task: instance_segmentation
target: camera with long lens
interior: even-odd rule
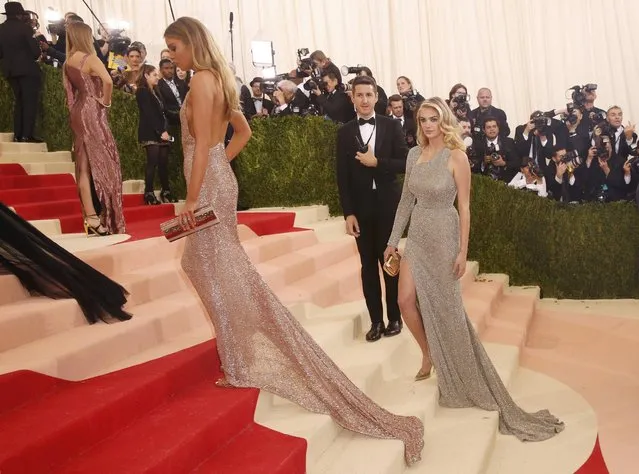
[[[326,91],[326,86],[324,82],[319,77],[315,76],[311,76],[311,78],[303,84],[303,88],[309,92],[318,89],[323,93],[327,92]]]
[[[570,103],[568,104],[567,105],[567,110],[565,119],[565,123],[571,125],[576,125],[579,120],[579,118],[575,111],[579,109],[574,106],[574,103]]]
[[[575,108],[584,109],[587,99],[587,94],[596,90],[597,90],[597,84],[590,83],[582,86],[576,85],[568,89],[573,91],[571,94],[572,102]]]
[[[470,113],[471,109],[468,100],[468,95],[457,95],[452,98],[450,102],[451,102],[451,108],[455,115],[459,116],[461,115],[466,116]]]
[[[532,116],[531,120],[535,127],[538,131],[542,132],[551,126],[552,122],[551,118],[546,116],[543,112],[537,112]]]
[[[341,74],[344,76],[351,74],[354,74],[359,75],[364,69],[364,67],[360,65],[356,66],[349,66],[343,65],[340,70]]]
[[[500,172],[500,168],[493,163],[503,156],[497,151],[494,143],[490,143],[486,150],[486,155],[490,157],[490,162],[488,165],[489,169],[489,173],[492,179],[497,180],[499,179]]]
[[[565,155],[561,157],[560,162],[567,164],[567,171],[572,174],[576,168],[580,166],[583,162],[583,159],[579,155],[576,150],[567,151]]]
[[[301,48],[297,50],[297,56],[298,58],[297,62],[298,66],[296,70],[296,76],[299,78],[303,78],[318,74],[315,65],[313,61],[310,57],[306,57],[309,53],[309,48]]]
[[[411,88],[411,90],[404,92],[400,94],[402,98],[404,109],[405,112],[412,113],[418,108],[420,102],[417,94]]]
[[[611,137],[613,133],[612,129],[607,121],[602,121],[593,128],[593,137],[594,145],[596,149],[596,157],[605,161],[609,158],[607,146],[612,142]]]
[[[291,75],[284,73],[275,76],[271,78],[264,78],[260,84],[260,88],[263,93],[267,95],[272,96],[277,89],[277,85],[280,81],[285,80],[291,80]]]

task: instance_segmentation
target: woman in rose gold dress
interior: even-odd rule
[[[72,23],[67,26],[67,53],[63,71],[63,77],[69,111],[71,127],[74,135],[74,145],[76,168],[76,179],[83,211],[85,231],[88,236],[125,233],[125,224],[122,207],[122,181],[119,156],[116,145],[108,124],[107,109],[110,105],[113,86],[112,80],[103,64],[95,53],[91,28],[83,23]]]
[[[243,249],[238,238],[236,209],[238,186],[229,162],[243,149],[252,134],[241,111],[234,77],[218,47],[202,23],[193,18],[180,18],[166,29],[165,38],[173,60],[180,69],[195,71],[181,114],[185,177],[188,184],[184,212],[179,216],[185,228],[194,226],[193,210],[211,204],[220,220],[219,224],[194,233],[187,237],[182,266],[206,307],[215,327],[219,353],[225,375],[217,385],[239,387],[256,387],[289,399],[313,412],[327,414],[344,428],[378,438],[398,439],[404,441],[406,462],[410,465],[420,460],[423,444],[423,424],[418,418],[394,415],[377,405],[358,389],[321,349],[277,298],[262,279]],[[235,134],[225,149],[224,138],[229,122],[233,127]]]

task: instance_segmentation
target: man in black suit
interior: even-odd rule
[[[326,92],[324,93],[317,87],[310,92],[314,95],[313,101],[321,108],[323,114],[333,121],[339,123],[346,123],[353,119],[356,115],[353,104],[349,96],[342,90],[338,88],[339,83],[336,75],[332,72],[325,72],[322,77],[322,81]]]
[[[263,83],[263,77],[256,77],[251,80],[249,93],[245,96],[241,96],[241,100],[243,105],[243,111],[248,121],[256,117],[266,117],[270,116],[275,106],[272,100],[269,99],[263,92],[261,87]]]
[[[520,158],[531,157],[544,175],[553,154],[553,149],[556,147],[567,149],[569,142],[568,130],[563,122],[547,117],[540,111],[536,111],[531,114],[529,122],[516,128],[514,141]]]
[[[342,82],[342,78],[340,70],[325,54],[325,53],[320,50],[317,50],[310,54],[310,59],[312,60],[315,67],[320,70],[320,75],[324,76],[323,75],[331,71],[338,79],[338,83],[341,84]]]
[[[417,135],[417,130],[414,118],[411,114],[404,114],[404,103],[402,97],[398,94],[393,94],[388,100],[392,113],[391,118],[400,121],[404,134],[406,143],[409,149],[417,145],[416,139]]]
[[[401,316],[398,304],[398,277],[391,277],[384,272],[388,326],[384,326],[380,276],[380,267],[383,263],[383,254],[392,229],[401,191],[395,175],[405,172],[406,158],[408,151],[400,123],[388,117],[375,114],[374,108],[378,98],[376,82],[372,77],[360,76],[353,81],[353,99],[358,118],[347,123],[339,129],[337,137],[337,178],[340,201],[346,223],[346,233],[355,237],[361,261],[361,275],[363,290],[372,325],[366,336],[367,341],[377,341],[383,335],[392,336],[400,333],[402,328]]]
[[[187,92],[187,88],[186,83],[175,76],[175,67],[170,59],[164,59],[160,61],[159,66],[162,78],[158,83],[159,91],[164,103],[167,119],[170,125],[177,126],[180,124],[179,114]]]
[[[491,117],[497,119],[501,136],[508,137],[511,131],[508,124],[506,113],[502,110],[493,106],[492,105],[492,93],[490,89],[486,88],[480,88],[477,97],[479,107],[471,111],[468,118],[470,119],[473,127],[483,128],[483,123],[486,117]]]
[[[522,160],[521,160],[513,139],[501,135],[498,120],[492,117],[486,117],[484,121],[483,130],[483,135],[478,136],[473,142],[473,148],[475,151],[477,158],[473,171],[479,173],[491,176],[491,178],[509,183],[520,170]],[[494,156],[499,156],[494,160]]]
[[[2,63],[2,70],[13,91],[15,101],[14,106],[14,141],[31,142],[40,142],[34,136],[39,94],[41,86],[41,73],[37,61],[41,54],[39,46],[32,29],[25,21],[26,12],[19,2],[7,2],[3,14],[7,16],[6,21],[0,25],[0,59]]]

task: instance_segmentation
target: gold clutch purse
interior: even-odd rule
[[[398,276],[400,268],[401,258],[399,254],[391,254],[388,258],[383,265],[383,270],[389,275],[393,277]]]
[[[195,227],[190,229],[184,230],[181,225],[180,218],[176,217],[160,224],[161,230],[168,241],[172,242],[186,236],[209,227],[220,222],[211,205],[207,205],[195,210],[194,215],[196,223]]]

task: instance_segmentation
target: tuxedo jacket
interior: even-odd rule
[[[356,114],[353,103],[349,96],[344,92],[340,91],[336,91],[329,94],[322,94],[318,96],[312,96],[316,102],[322,109],[323,113],[329,117],[333,121],[340,123],[346,123],[355,118]]]
[[[242,107],[245,117],[249,120],[255,116],[257,112],[255,105],[254,99],[250,94],[247,96],[242,98],[243,102]],[[273,102],[264,95],[262,97],[262,107],[271,115],[273,110],[275,106]]]
[[[483,129],[483,122],[487,117],[491,117],[497,119],[501,136],[507,137],[510,136],[511,131],[508,124],[506,113],[502,110],[491,105],[489,108],[482,112],[480,108],[478,107],[472,110],[469,115],[472,126],[478,125]]]
[[[7,78],[25,76],[40,76],[40,68],[35,61],[41,56],[41,51],[37,42],[33,35],[33,31],[26,23],[14,18],[8,18],[4,23],[0,24],[0,59],[3,73]]]
[[[514,140],[508,137],[498,136],[499,152],[503,157],[507,165],[501,169],[499,173],[499,179],[509,183],[520,170],[522,160],[517,150]],[[484,166],[483,173],[481,169],[481,164],[487,154],[487,147],[488,149],[487,139],[484,137],[473,142],[473,149],[475,150],[476,160],[472,167],[472,171],[478,173],[488,174],[489,170],[488,166]]]
[[[168,83],[162,78],[158,83],[158,90],[165,106],[165,110],[167,118],[172,125],[176,125],[179,124],[179,115],[181,107]],[[182,103],[184,103],[188,88],[185,82],[176,77],[174,77],[174,82],[177,88]]]
[[[408,149],[401,126],[399,122],[383,115],[375,115],[376,122],[375,131],[375,145],[374,154],[378,161],[377,167],[366,167],[355,158],[359,147],[358,138],[362,143],[366,143],[366,138],[361,137],[358,121],[355,119],[345,124],[338,130],[337,139],[337,178],[340,201],[344,217],[349,215],[362,216],[372,215],[379,211],[380,201],[386,210],[396,210],[401,194],[401,190],[396,178],[398,173],[404,173]],[[374,182],[377,190],[372,190]]]

